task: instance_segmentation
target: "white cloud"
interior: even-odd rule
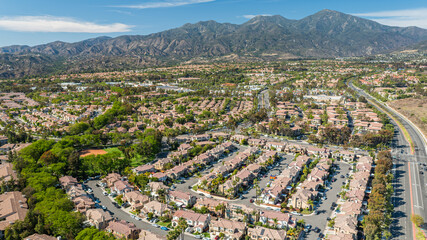
[[[139,9],[158,8],[162,8],[175,7],[193,4],[203,3],[212,2],[216,0],[170,0],[168,1],[154,2],[150,2],[133,5],[123,5],[117,6],[115,7],[132,8]]]
[[[244,18],[251,19],[257,16],[272,16],[272,14],[259,14],[257,15],[243,15]]]
[[[58,32],[81,33],[101,33],[122,32],[126,32],[130,31],[132,26],[120,23],[106,24],[104,25],[91,22],[86,22],[80,21],[70,18],[59,17],[45,16],[16,16],[12,17],[4,17],[0,18],[0,29],[12,31],[23,32]]]
[[[351,15],[363,17],[367,17],[367,18],[378,22],[382,24],[393,26],[406,27],[411,26],[415,26],[423,28],[427,28],[427,8],[420,8],[416,9],[409,9],[401,10],[387,11],[383,11],[364,13],[356,13]]]

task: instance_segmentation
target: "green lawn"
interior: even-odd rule
[[[154,157],[143,157],[139,155],[136,155],[135,157],[131,159],[131,167],[136,167],[144,164],[153,160],[154,160]],[[108,153],[112,153],[116,152],[120,153],[123,158],[124,156],[124,154],[116,147],[112,148],[103,149]]]
[[[116,147],[112,148],[103,149],[108,153],[112,153],[116,152],[121,154],[121,156],[124,156],[124,154]]]
[[[171,224],[171,221],[165,222],[160,221],[156,223],[158,224],[158,225],[170,228]]]

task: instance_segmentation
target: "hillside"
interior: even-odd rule
[[[148,35],[120,36],[115,38],[101,37],[74,43],[56,42],[32,47],[26,46],[12,46],[0,48],[0,53],[17,56],[16,61],[23,57],[36,69],[35,73],[43,74],[50,73],[55,70],[66,71],[81,71],[80,66],[85,66],[84,70],[107,69],[122,69],[139,67],[148,65],[190,60],[194,59],[207,60],[214,58],[222,58],[228,55],[237,55],[237,60],[258,59],[280,60],[289,58],[310,57],[321,58],[363,56],[392,51],[427,39],[427,30],[414,27],[405,28],[385,26],[373,21],[330,10],[323,10],[317,13],[299,20],[292,20],[279,16],[258,16],[240,25],[210,21],[200,22],[193,24],[186,24],[181,27]],[[0,55],[0,77],[21,77],[32,71],[25,69],[27,65],[15,61],[10,56],[4,61],[5,57]],[[39,67],[41,63],[52,67]]]

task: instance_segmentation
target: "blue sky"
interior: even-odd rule
[[[181,26],[186,23],[193,23],[206,20],[214,20],[222,23],[227,22],[239,24],[256,15],[281,15],[290,19],[300,19],[324,9],[331,9],[375,20],[386,25],[401,26],[415,26],[427,28],[427,0],[360,0],[356,1],[344,0],[206,0],[0,0],[0,46],[15,45],[36,45],[58,40],[68,42],[73,42],[100,36],[115,36],[131,34],[149,34]]]

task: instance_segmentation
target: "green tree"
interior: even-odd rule
[[[114,240],[116,239],[113,235],[108,233],[104,231],[101,231],[93,227],[89,228],[86,228],[79,232],[75,239],[78,240]]]
[[[418,214],[414,214],[412,215],[411,216],[411,220],[415,225],[419,227],[424,223],[424,219],[419,215]]]

